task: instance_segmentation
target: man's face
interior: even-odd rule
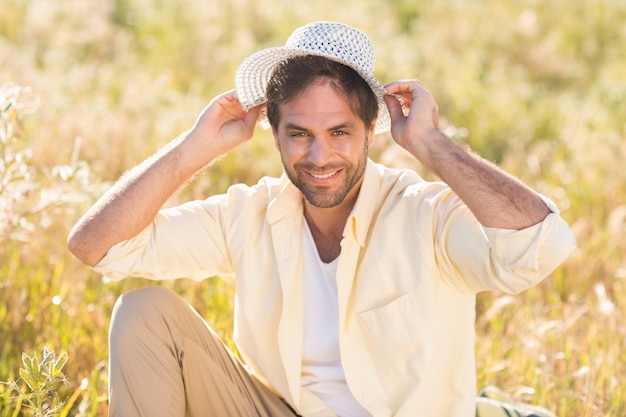
[[[328,81],[320,81],[311,85],[290,102],[282,104],[280,108],[281,117],[277,130],[274,130],[275,143],[280,153],[284,169],[291,182],[301,191],[308,202],[315,207],[324,208],[336,207],[343,203],[352,205],[356,200],[365,169],[369,148],[374,136],[374,123],[367,131],[362,120],[352,111],[345,97],[330,85]]]

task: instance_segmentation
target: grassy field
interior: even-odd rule
[[[479,295],[477,329],[478,386],[495,384],[516,399],[543,405],[561,416],[626,416],[626,264],[626,170],[622,170],[626,149],[626,4],[620,0],[518,1],[321,0],[314,2],[231,0],[196,2],[145,0],[0,0],[0,369],[0,381],[19,379],[22,353],[42,359],[44,347],[68,358],[62,369],[67,382],[47,387],[54,397],[68,401],[58,416],[106,416],[107,331],[111,307],[120,293],[149,283],[137,278],[109,284],[66,252],[65,240],[70,227],[86,209],[119,175],[192,125],[198,113],[215,94],[233,87],[234,70],[241,60],[261,47],[281,44],[295,27],[312,20],[342,20],[369,33],[377,52],[377,76],[383,81],[419,77],[437,97],[445,131],[555,200],[577,236],[579,246],[575,253],[543,283],[516,298],[496,293]],[[268,133],[260,129],[256,138],[228,156],[181,191],[170,203],[220,192],[233,182],[254,182],[263,174],[277,175],[282,170]],[[218,278],[195,284],[185,280],[163,283],[186,297],[229,341],[233,290],[229,282]],[[373,159],[395,166],[409,166],[432,178],[385,136],[380,136],[372,153]],[[25,405],[29,388],[17,381],[22,397],[0,383],[0,417],[34,415]]]

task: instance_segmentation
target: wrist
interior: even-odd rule
[[[175,146],[179,155],[181,164],[196,172],[202,169],[227,152],[218,146],[219,143],[192,129],[184,133],[179,137]]]
[[[419,138],[411,142],[412,145],[409,152],[424,165],[437,174],[435,167],[436,168],[439,164],[441,159],[444,155],[449,144],[450,139],[439,130],[433,126],[421,134]]]

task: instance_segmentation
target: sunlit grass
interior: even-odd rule
[[[158,2],[151,0],[84,1],[4,0],[0,9],[0,84],[15,83],[2,108],[3,124],[15,130],[3,132],[1,162],[18,161],[0,166],[1,182],[0,197],[0,380],[17,379],[23,353],[42,352],[44,347],[69,354],[63,370],[68,379],[67,395],[80,391],[70,416],[101,416],[106,414],[107,332],[112,305],[122,292],[148,284],[169,286],[187,298],[231,344],[233,289],[229,282],[218,278],[197,284],[186,280],[158,283],[135,278],[118,283],[102,283],[102,278],[71,257],[64,246],[68,230],[84,210],[122,173],[190,126],[212,96],[232,87],[234,71],[240,60],[260,47],[282,44],[294,27],[311,20],[342,20],[369,33],[377,51],[377,75],[383,82],[418,76],[437,97],[445,130],[556,201],[577,236],[579,247],[569,260],[540,285],[514,298],[497,293],[479,295],[476,351],[479,386],[497,385],[519,400],[540,404],[563,416],[620,416],[626,413],[626,354],[621,346],[626,338],[626,257],[626,172],[622,167],[626,149],[626,3],[610,0],[572,2],[442,1],[431,2],[368,0],[340,2],[328,0],[295,5],[290,1],[219,0],[191,6],[184,1]],[[223,191],[233,182],[255,182],[261,175],[279,175],[281,167],[268,131],[259,130],[256,138],[222,160],[191,183],[171,203]],[[431,175],[384,136],[380,136],[371,157],[394,166],[412,166],[429,179]],[[0,397],[0,417],[18,415],[6,394]]]

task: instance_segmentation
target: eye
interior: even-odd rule
[[[289,134],[290,137],[304,137],[308,136],[308,134],[307,132],[299,131],[294,131]]]
[[[336,130],[338,131],[334,131],[333,134],[335,136],[343,136],[348,134],[348,133],[342,130]]]

